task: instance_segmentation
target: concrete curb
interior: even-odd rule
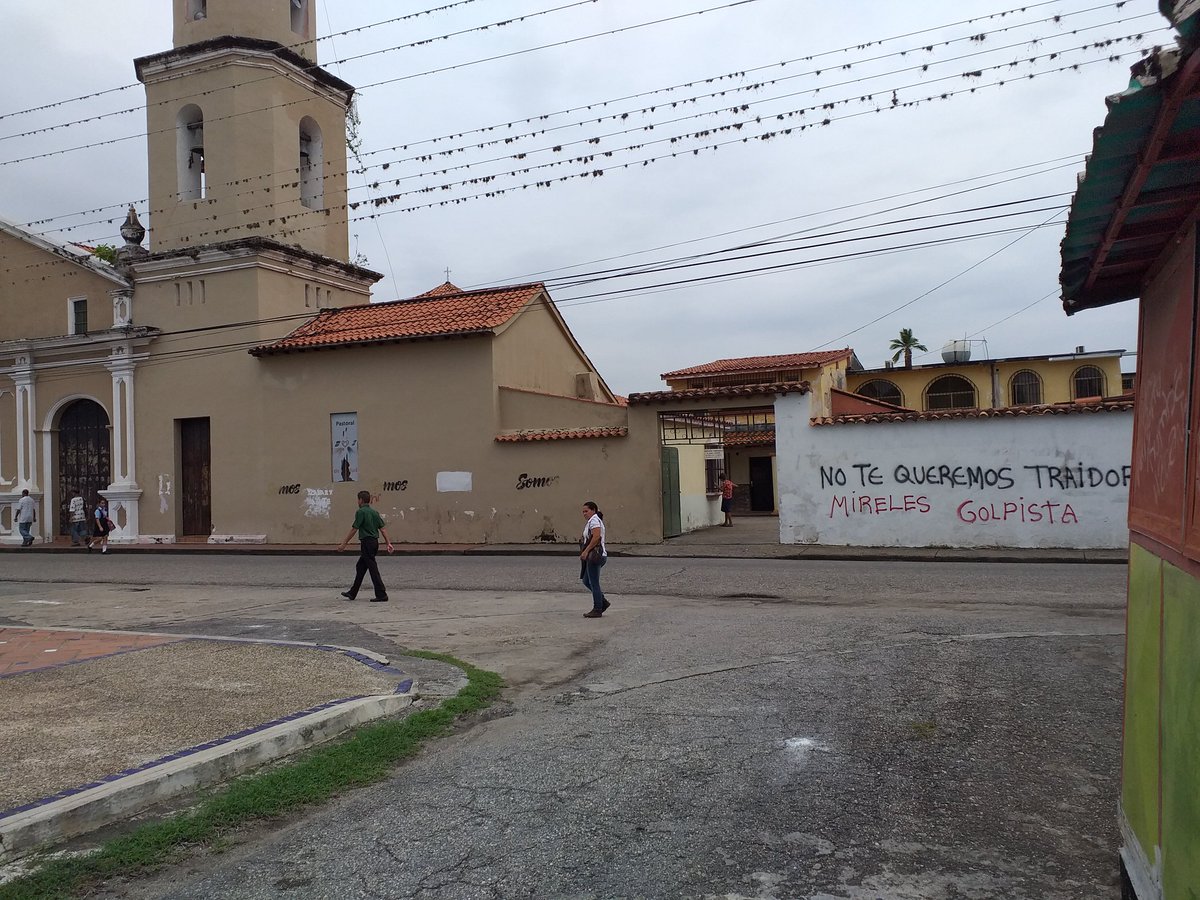
[[[751,544],[673,547],[669,544],[610,546],[609,555],[617,558],[814,560],[821,561],[1052,563],[1076,564],[1093,563],[1127,564],[1129,554],[1124,550],[1080,550],[1065,548],[1030,549],[980,548],[975,549],[839,547],[815,545]],[[346,556],[326,546],[236,545],[121,545],[119,554],[211,554],[255,556]],[[579,554],[574,543],[561,544],[503,545],[396,546],[394,556],[434,556],[573,557]],[[26,549],[0,547],[0,553],[44,554],[74,552],[66,548],[36,545]]]
[[[54,801],[22,809],[0,820],[0,862],[7,862],[38,849],[86,833],[128,817],[156,803],[229,778],[244,771],[333,738],[358,725],[403,710],[413,703],[416,687],[414,682],[407,692],[334,701],[280,720],[163,757],[130,773],[122,773],[82,787]]]

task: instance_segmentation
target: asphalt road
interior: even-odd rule
[[[191,898],[772,898],[926,900],[1115,899],[1124,566],[615,559],[604,572],[614,609],[600,621],[582,619],[587,602],[568,559],[404,557],[385,561],[391,604],[336,604],[351,558],[54,557],[52,572],[37,557],[8,558],[0,580],[0,621],[296,636],[449,650],[501,671],[515,686],[490,719],[432,747],[389,779],[276,828],[253,834],[226,854],[196,857],[150,881],[112,886],[109,896]]]

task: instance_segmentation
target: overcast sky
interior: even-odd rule
[[[665,272],[549,287],[573,332],[611,387],[619,393],[660,389],[659,373],[716,359],[852,346],[867,367],[881,365],[898,330],[909,327],[932,351],[915,361],[935,362],[943,342],[957,338],[987,339],[973,353],[995,357],[1136,347],[1136,303],[1064,316],[1058,296],[1060,222],[1109,95],[1124,89],[1139,50],[1171,39],[1153,0],[1103,4],[1066,0],[1016,8],[1000,0],[846,3],[751,0],[721,9],[729,0],[601,0],[414,47],[401,45],[568,5],[572,0],[474,0],[453,8],[319,42],[320,61],[358,87],[364,174],[351,176],[352,202],[404,192],[396,201],[351,212],[351,246],[387,277],[375,288],[377,301],[415,295],[449,278],[462,288],[571,277],[680,260]],[[27,137],[6,136],[144,103],[141,86],[27,115],[9,113],[135,82],[131,59],[171,47],[171,0],[127,0],[99,7],[74,0],[0,0],[10,39],[0,63],[0,162],[144,133],[144,114],[123,115]],[[132,201],[146,215],[145,142],[137,138],[0,167],[0,216],[21,223]],[[319,29],[325,36],[449,3],[453,0],[317,0]],[[119,209],[33,227],[86,223],[58,238],[118,244]],[[698,256],[766,241],[737,260],[701,266]],[[506,188],[506,194],[424,210],[408,208]],[[483,62],[476,61],[563,41],[570,43]],[[345,63],[334,61],[387,48],[398,49]],[[517,187],[567,176],[547,187]]]

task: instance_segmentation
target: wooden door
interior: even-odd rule
[[[206,418],[179,419],[179,439],[180,443],[182,535],[209,535],[211,531],[211,493],[210,420]]]

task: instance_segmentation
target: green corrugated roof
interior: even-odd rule
[[[1200,85],[1197,44],[1192,40],[1200,14],[1200,0],[1163,0],[1160,6],[1180,31],[1179,46],[1158,50],[1133,67],[1131,83],[1126,91],[1106,98],[1109,111],[1103,125],[1095,130],[1093,148],[1079,181],[1061,247],[1063,302],[1068,313],[1138,297],[1144,276],[1181,224],[1200,202]],[[1127,189],[1137,177],[1142,180],[1135,193],[1126,198]],[[1110,224],[1121,216],[1120,229],[1109,239]],[[1158,127],[1165,139],[1150,144]]]

